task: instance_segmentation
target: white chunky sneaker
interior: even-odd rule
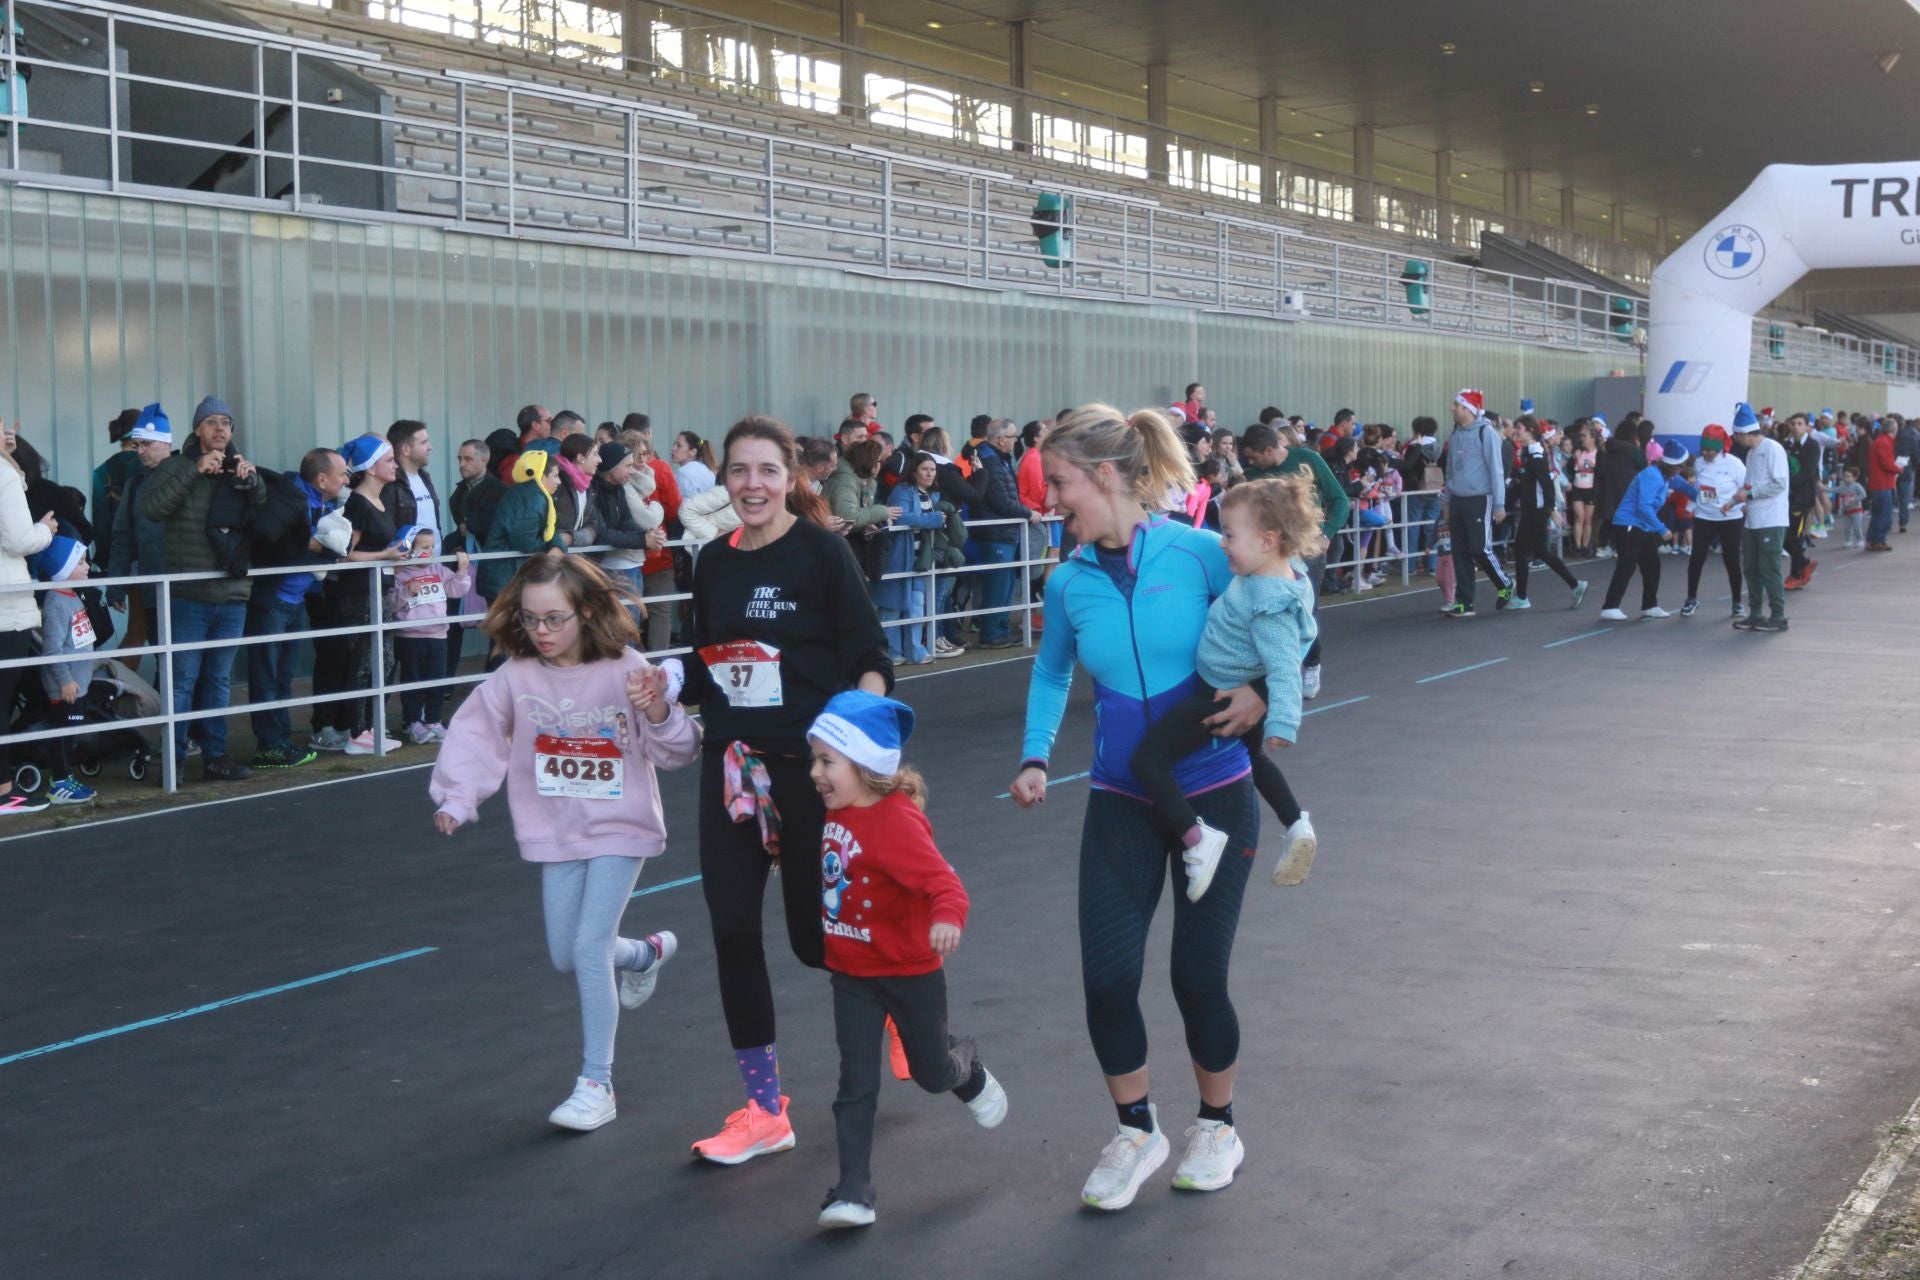
[[[1235,1172],[1244,1159],[1245,1152],[1234,1127],[1223,1121],[1201,1120],[1185,1131],[1188,1141],[1187,1153],[1177,1167],[1172,1182],[1175,1188],[1194,1191],[1211,1191],[1224,1188],[1232,1182]]]
[[[1321,690],[1322,676],[1320,664],[1315,664],[1303,667],[1302,671],[1303,699],[1312,700],[1319,696]]]
[[[1157,1125],[1157,1109],[1149,1105],[1154,1119],[1154,1130],[1146,1133],[1122,1124],[1111,1141],[1105,1146],[1097,1163],[1083,1187],[1082,1200],[1089,1207],[1106,1211],[1119,1211],[1131,1204],[1144,1181],[1163,1164],[1170,1151],[1170,1144]]]
[[[639,1008],[652,996],[661,970],[677,951],[677,937],[670,930],[648,935],[645,940],[655,949],[655,960],[643,969],[620,971],[619,1000],[624,1009],[631,1010]]]
[[[1007,1096],[1003,1088],[991,1072],[984,1069],[986,1077],[986,1083],[981,1093],[965,1104],[981,1128],[991,1129],[997,1127],[1006,1117],[1008,1110]]]
[[[1227,844],[1227,834],[1199,822],[1198,826],[1201,834],[1199,842],[1186,849],[1182,856],[1187,878],[1186,894],[1190,901],[1197,902],[1207,891]]]
[[[1299,819],[1288,827],[1282,853],[1274,869],[1272,883],[1281,886],[1301,885],[1308,876],[1317,848],[1317,836],[1308,812],[1303,810]]]
[[[1598,616],[1603,620],[1614,621],[1627,621],[1627,615],[1619,608],[1602,609]]]
[[[614,1094],[610,1088],[587,1077],[577,1077],[573,1093],[549,1115],[549,1122],[557,1127],[583,1132],[595,1130],[613,1121],[616,1116]]]
[[[823,1206],[818,1221],[819,1226],[826,1229],[844,1229],[871,1226],[876,1220],[876,1214],[872,1207],[854,1202],[831,1200]]]

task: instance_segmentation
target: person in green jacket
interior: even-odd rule
[[[219,571],[226,577],[173,584],[169,614],[172,644],[180,647],[241,636],[252,586],[245,575],[233,576],[231,561],[215,543],[208,515],[222,489],[240,497],[246,510],[257,512],[268,496],[252,463],[241,455],[234,442],[235,424],[231,409],[218,397],[209,395],[194,410],[192,433],[183,450],[155,467],[139,488],[140,514],[163,525],[167,571],[175,573]],[[178,648],[174,655],[171,705],[176,712],[217,710],[228,706],[231,668],[238,648],[230,645],[210,649]],[[239,780],[251,771],[226,756],[226,718],[210,717],[176,724],[174,736],[175,761],[185,760],[190,735],[199,742],[203,753],[203,779]]]
[[[1242,432],[1238,446],[1247,481],[1279,477],[1299,471],[1311,476],[1325,515],[1321,530],[1329,545],[1348,522],[1351,504],[1345,490],[1318,452],[1304,444],[1290,425],[1283,428],[1286,434],[1284,455],[1281,438],[1272,425],[1256,424]],[[1317,635],[1302,664],[1303,697],[1310,700],[1320,693],[1322,644]],[[1323,549],[1320,554],[1306,561],[1308,576],[1314,595],[1314,613],[1317,621],[1318,601],[1325,573],[1327,552]]]
[[[483,549],[488,552],[513,551],[521,556],[484,560],[478,566],[477,591],[489,602],[498,596],[530,556],[550,548],[566,548],[574,541],[570,533],[556,528],[556,514],[552,495],[561,479],[557,466],[550,466],[554,455],[537,440],[514,461],[513,473],[515,483],[499,502]],[[592,544],[594,530],[584,527],[578,531],[581,545]]]
[[[825,482],[823,494],[833,515],[846,521],[852,534],[866,535],[868,530],[883,527],[900,514],[900,510],[877,502],[878,468],[885,447],[876,439],[868,438],[857,442],[849,447]]]

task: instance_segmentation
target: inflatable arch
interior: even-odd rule
[[[1665,432],[1685,438],[1711,422],[1728,422],[1735,401],[1748,400],[1753,317],[1811,269],[1920,265],[1920,162],[1830,166],[1771,165],[1722,213],[1654,269],[1651,284],[1645,413]]]

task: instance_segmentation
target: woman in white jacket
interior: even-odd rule
[[[0,586],[32,582],[25,558],[47,548],[53,536],[56,517],[51,513],[36,523],[31,516],[26,499],[24,474],[10,456],[0,452]],[[31,633],[40,623],[40,612],[33,589],[0,591],[0,662],[31,657]],[[8,749],[0,744],[0,815],[40,811],[48,806],[48,800],[15,787]],[[23,668],[0,666],[0,708],[12,709]],[[11,726],[0,723],[0,732],[8,732]]]
[[[679,516],[688,539],[703,543],[731,532],[742,524],[732,506],[730,498],[724,486],[716,485],[689,498],[683,498]]]
[[[1687,593],[1679,614],[1684,617],[1693,616],[1699,608],[1698,595],[1702,571],[1713,548],[1718,545],[1730,586],[1733,618],[1738,619],[1746,613],[1742,592],[1743,577],[1741,564],[1745,511],[1739,502],[1727,503],[1746,484],[1746,465],[1729,451],[1730,437],[1726,427],[1711,423],[1701,435],[1699,456],[1694,467],[1694,481],[1702,496],[1694,507],[1694,537],[1688,566]]]
[[[650,466],[640,464],[632,467],[630,477],[622,488],[622,494],[635,523],[641,531],[650,534],[664,523],[664,507],[653,498],[658,480]],[[650,550],[644,546],[631,549],[617,548],[605,554],[601,561],[602,567],[627,579],[638,594],[645,594],[641,568]],[[631,452],[634,441],[629,439],[624,441]],[[628,437],[638,437],[639,433],[631,432]]]

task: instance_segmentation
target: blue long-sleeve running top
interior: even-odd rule
[[[1232,575],[1217,535],[1155,516],[1137,526],[1125,553],[1084,544],[1050,577],[1045,591],[1045,631],[1030,681],[1023,759],[1046,766],[1066,707],[1076,659],[1087,670],[1095,685],[1095,740],[1091,776],[1092,786],[1137,797],[1145,794],[1129,769],[1132,755],[1151,722],[1201,686],[1194,662],[1210,603],[1226,590]],[[1248,775],[1251,762],[1237,739],[1217,738],[1176,765],[1175,778],[1191,796]]]

